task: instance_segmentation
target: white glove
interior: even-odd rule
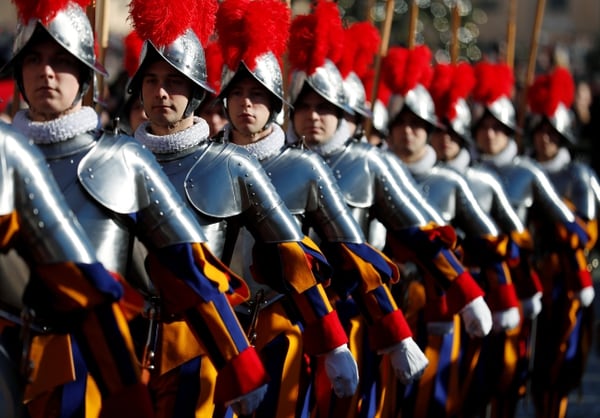
[[[331,351],[325,354],[325,367],[326,373],[333,387],[334,392],[339,398],[352,396],[357,389],[359,377],[357,364],[352,354],[345,343]]]
[[[225,406],[228,407],[230,406],[234,413],[238,415],[248,415],[255,411],[258,407],[262,401],[267,391],[267,385],[265,384],[257,389],[239,397],[233,400],[226,402]]]
[[[493,313],[493,330],[496,332],[500,332],[508,330],[512,330],[518,326],[520,322],[520,315],[518,307],[512,307],[506,310]]]
[[[524,317],[530,319],[534,319],[538,316],[542,309],[542,301],[541,303],[542,296],[542,292],[538,292],[529,298],[521,300],[522,309]]]
[[[459,313],[465,325],[466,331],[470,337],[484,337],[489,333],[492,327],[492,313],[481,295],[464,306]]]
[[[594,299],[595,295],[595,292],[593,286],[589,286],[584,288],[576,294],[577,299],[579,299],[583,307],[589,307],[592,303]]]
[[[380,354],[388,354],[396,377],[404,384],[406,385],[421,377],[429,363],[428,359],[415,342],[412,337],[408,337],[396,344],[385,349],[379,351]]]

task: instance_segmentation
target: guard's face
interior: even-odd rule
[[[208,98],[203,101],[197,111],[197,115],[208,123],[210,135],[211,137],[215,135],[223,129],[227,125],[228,121],[223,104],[220,101],[212,104],[212,99]]]
[[[183,120],[183,115],[189,101],[193,88],[192,82],[185,77],[163,60],[159,60],[149,66],[144,75],[142,82],[142,96],[145,112],[150,122],[151,129],[154,134],[161,135],[172,133],[185,129],[193,124],[193,115]]]
[[[437,155],[438,160],[443,161],[452,161],[458,154],[461,148],[459,139],[457,138],[448,131],[443,129],[434,129],[430,136],[430,142]]]
[[[536,159],[543,162],[551,160],[558,154],[561,142],[561,137],[549,123],[544,122],[538,127],[537,127],[533,135],[533,144],[535,151]]]
[[[303,137],[305,142],[309,145],[323,144],[329,142],[333,137],[339,124],[339,111],[336,106],[329,102],[313,91],[308,91],[299,97],[294,106],[293,123],[295,132],[299,138]]]
[[[479,124],[475,133],[475,139],[478,149],[484,154],[493,155],[497,155],[507,147],[510,140],[505,128],[497,119],[487,114]]]
[[[264,130],[270,116],[271,93],[256,80],[250,77],[244,77],[231,88],[227,97],[227,105],[230,121],[234,128],[233,134],[236,143],[242,144],[246,144],[257,141],[268,133]]]
[[[52,120],[81,108],[81,99],[77,103],[73,103],[79,94],[80,86],[79,76],[82,65],[75,57],[53,40],[48,39],[30,46],[23,55],[22,66],[23,89],[29,105],[30,118],[35,121],[41,121]]]
[[[403,111],[396,118],[390,130],[390,134],[388,140],[388,144],[391,151],[403,160],[412,161],[419,159],[425,153],[428,137],[428,126],[427,122],[420,118],[410,111]]]

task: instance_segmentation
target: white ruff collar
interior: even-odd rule
[[[428,173],[434,166],[436,164],[437,158],[435,151],[430,145],[426,145],[426,151],[424,156],[418,161],[409,163],[405,163],[407,168],[412,174],[419,175]]]
[[[489,163],[497,167],[507,165],[511,163],[518,154],[518,150],[517,145],[515,141],[511,139],[504,150],[497,154],[493,155],[481,153],[480,156],[481,160]]]
[[[278,154],[285,143],[285,135],[281,127],[277,124],[273,123],[271,125],[273,129],[269,135],[256,142],[245,145],[240,145],[260,161],[272,156]],[[230,134],[228,129],[226,129],[226,138],[229,138]]]
[[[548,172],[552,173],[557,172],[561,170],[567,166],[571,161],[571,156],[568,150],[564,147],[560,147],[555,157],[548,161],[542,162],[537,161],[541,167]]]
[[[92,107],[82,107],[80,110],[60,117],[50,121],[39,122],[31,121],[28,115],[28,109],[21,110],[16,113],[12,123],[15,129],[34,141],[37,144],[50,144],[63,142],[80,134],[99,128],[100,124],[99,116]]]
[[[309,146],[311,150],[324,157],[331,155],[344,148],[346,142],[350,136],[350,132],[346,121],[343,118],[338,128],[330,140],[325,143]]]
[[[206,121],[199,117],[194,117],[194,124],[190,127],[175,133],[162,136],[152,134],[148,132],[150,121],[145,121],[137,128],[134,134],[135,138],[149,149],[153,154],[167,154],[180,152],[199,144],[209,138],[209,127]]]
[[[471,158],[469,151],[465,148],[461,148],[459,152],[455,158],[449,161],[440,162],[441,165],[451,168],[461,173],[465,173],[466,170],[470,164]]]

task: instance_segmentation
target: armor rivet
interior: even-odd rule
[[[384,191],[386,191],[386,192],[390,189],[387,187],[388,186],[384,187]]]
[[[147,175],[145,175],[145,179],[148,180],[151,178]]]
[[[31,181],[32,180],[28,177],[24,178],[24,180],[25,184],[29,184]]]
[[[74,160],[72,158],[70,161],[70,164],[74,164]]]
[[[38,208],[34,208],[33,210],[33,214],[36,215],[40,214],[39,213],[39,209]]]
[[[93,179],[94,177],[94,176],[92,173],[89,177],[91,178],[89,179]]]
[[[28,196],[29,199],[32,200],[36,197],[35,196],[33,193],[30,193]]]
[[[154,187],[150,187],[149,191],[150,189],[150,192],[154,192],[155,191]]]
[[[155,204],[158,205],[160,204],[160,201],[159,200],[155,200]]]
[[[181,167],[183,165],[180,163],[178,163],[178,167]]]
[[[88,172],[92,172],[94,170],[92,168],[88,168]]]
[[[159,214],[159,216],[164,216],[164,212],[162,211],[160,211]]]
[[[43,221],[39,221],[41,222],[38,222],[38,226],[41,230],[42,229],[45,227],[45,223]]]

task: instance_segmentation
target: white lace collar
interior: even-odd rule
[[[145,121],[135,130],[134,137],[155,154],[168,154],[180,152],[199,144],[209,138],[209,127],[206,121],[199,117],[194,117],[194,123],[191,127],[175,133],[161,136],[148,133],[149,121]]]
[[[434,166],[436,164],[437,158],[435,151],[429,144],[427,144],[424,156],[419,160],[415,162],[405,163],[406,166],[411,173],[411,174],[416,175],[425,174],[429,172]]]
[[[238,145],[245,149],[260,161],[279,153],[281,149],[285,144],[285,135],[281,127],[277,124],[273,123],[271,125],[273,129],[270,134],[256,142],[244,145]],[[225,129],[225,139],[230,141],[230,127],[228,124]]]
[[[518,155],[518,150],[516,142],[512,139],[510,139],[505,149],[499,153],[494,155],[481,153],[480,156],[481,160],[489,163],[497,167],[507,165],[513,162],[514,158]]]
[[[557,172],[561,170],[568,165],[571,161],[571,156],[567,148],[563,147],[560,147],[555,157],[548,161],[542,162],[537,161],[541,167],[548,172],[552,173]]]
[[[13,127],[27,137],[31,139],[37,144],[50,144],[63,142],[83,133],[96,129],[100,127],[100,120],[98,115],[92,107],[82,107],[80,110],[60,117],[50,121],[38,122],[30,120],[27,108],[16,113],[12,123]]]
[[[331,139],[325,143],[309,146],[311,150],[324,157],[331,155],[343,149],[350,136],[349,128],[346,121],[342,119],[338,128]]]
[[[471,162],[471,157],[469,152],[466,148],[461,148],[459,152],[455,158],[451,160],[447,161],[439,162],[441,166],[442,165],[453,169],[461,173],[465,173]]]

